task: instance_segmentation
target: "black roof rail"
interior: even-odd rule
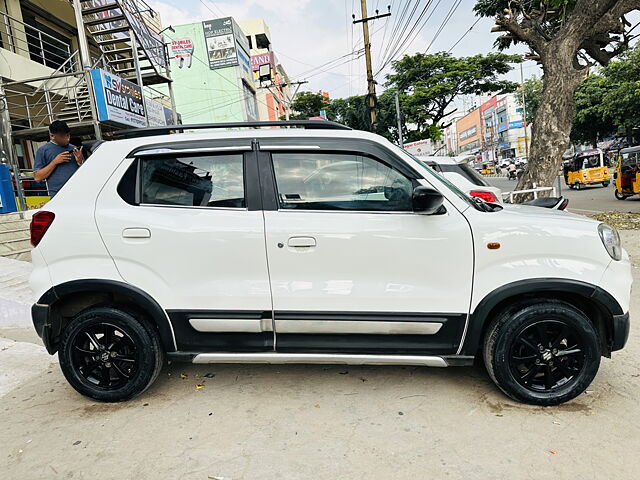
[[[295,120],[291,121],[262,121],[240,122],[211,123],[161,126],[121,130],[113,132],[113,136],[117,138],[132,138],[168,134],[172,132],[188,130],[222,129],[243,128],[280,127],[300,127],[306,129],[347,130],[352,130],[351,128],[342,124],[336,122],[323,120]]]

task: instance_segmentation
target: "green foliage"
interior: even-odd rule
[[[533,123],[537,111],[539,106],[543,88],[543,82],[541,78],[533,77],[525,80],[524,85],[520,86],[517,92],[516,97],[518,105],[523,108],[526,106],[526,120],[529,124]]]
[[[636,127],[640,124],[640,44],[636,44],[634,48],[628,51],[617,61],[613,62],[603,69],[603,75],[607,78],[606,91],[603,97],[603,103],[602,108],[616,126],[621,129]]]
[[[508,73],[512,68],[511,64],[522,61],[519,56],[496,53],[457,58],[443,52],[434,54],[418,54],[405,57],[393,63],[394,73],[387,76],[386,86],[391,90],[399,91],[401,108],[406,119],[405,124],[416,126],[404,136],[409,142],[428,138],[435,139],[440,138],[444,119],[455,111],[452,104],[455,98],[460,95],[493,93],[498,94],[516,91],[517,83],[504,80],[498,80],[498,76]]]
[[[599,139],[603,138],[615,133],[616,129],[614,124],[608,114],[605,107],[605,97],[607,93],[609,80],[605,76],[597,75],[593,75],[580,85],[576,92],[576,114],[573,121],[573,125],[571,135],[572,140],[577,143],[588,143],[595,147]]]
[[[317,116],[320,114],[320,110],[325,109],[327,105],[323,96],[319,93],[305,92],[300,92],[291,105],[292,110],[297,113],[289,117],[293,120],[306,120],[310,117]]]

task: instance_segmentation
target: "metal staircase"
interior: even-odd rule
[[[90,36],[99,47],[109,68],[114,74],[137,83],[137,72],[136,63],[138,64],[142,79],[145,85],[151,85],[170,81],[166,71],[166,57],[162,37],[149,26],[143,15],[152,16],[153,12],[143,0],[81,0],[83,23]]]

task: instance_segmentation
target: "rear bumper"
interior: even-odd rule
[[[45,347],[50,354],[54,354],[56,350],[51,341],[50,305],[36,303],[32,307],[31,311],[33,324],[36,332],[42,340]]]
[[[620,315],[614,315],[612,323],[612,346],[611,350],[614,351],[621,350],[625,345],[628,339],[630,330],[630,317],[628,311],[626,314]]]

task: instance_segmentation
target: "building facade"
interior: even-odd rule
[[[501,160],[512,159],[528,156],[528,152],[531,136],[529,127],[525,128],[523,110],[518,104],[515,94],[508,94],[498,98],[496,102],[497,151],[498,158]]]
[[[456,122],[456,127],[458,142],[458,154],[475,154],[479,152],[481,148],[481,131],[482,133],[480,109],[476,108],[465,115]]]
[[[253,72],[251,65],[249,42],[243,31],[232,17],[226,17],[172,27],[174,31],[166,35],[171,39],[170,52],[171,71],[176,105],[181,114],[183,123],[208,123],[254,121],[259,118]]]
[[[86,0],[62,1],[40,0],[4,0],[0,5],[0,95],[4,107],[0,113],[0,162],[10,166],[22,208],[37,206],[29,203],[30,188],[42,198],[46,198],[46,184],[35,185],[30,171],[33,167],[37,149],[49,139],[48,127],[55,119],[64,121],[71,127],[72,143],[77,145],[85,141],[110,137],[114,131],[125,128],[172,124],[177,116],[170,97],[170,73],[167,67],[167,56],[157,17],[142,0]],[[164,83],[167,98],[154,88]]]
[[[258,115],[260,120],[267,121],[276,121],[286,116],[291,99],[291,90],[288,76],[273,50],[270,31],[267,24],[261,19],[256,19],[238,22],[249,42],[252,68],[258,106]]]

